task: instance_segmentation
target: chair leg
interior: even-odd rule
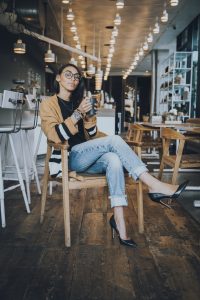
[[[70,226],[70,219],[69,200],[69,192],[68,173],[68,164],[67,151],[62,149],[61,151],[62,157],[62,177],[63,195],[63,201],[64,219],[64,225],[65,241],[65,245],[66,247],[70,247],[71,245]]]
[[[41,206],[40,223],[42,223],[43,222],[45,209],[47,193],[48,182],[49,178],[49,161],[51,154],[51,149],[49,145],[47,148],[47,152],[45,162],[45,166],[43,180],[42,193],[41,202]]]
[[[35,178],[37,187],[38,193],[41,194],[40,182],[39,181],[38,174],[36,166],[33,155],[31,148],[29,139],[28,135],[28,131],[26,129],[25,132],[27,143],[30,156],[31,160],[31,162]]]
[[[40,127],[40,131],[38,139],[36,146],[35,153],[34,152],[34,157],[33,157],[35,165],[36,165],[38,150],[39,152],[39,147],[41,142],[42,134],[42,130]]]
[[[4,186],[3,181],[2,166],[1,149],[0,147],[0,199],[1,215],[1,219],[2,227],[5,228],[6,226],[5,216],[5,212],[4,195]]]
[[[27,163],[25,155],[24,147],[23,138],[23,134],[22,129],[19,134],[20,134],[20,140],[22,153],[24,168],[25,179],[26,185],[26,191],[29,205],[31,203],[30,186],[30,181],[28,171]]]
[[[28,213],[30,213],[30,210],[28,201],[23,180],[20,170],[15,151],[15,146],[14,148],[13,140],[11,134],[9,134],[9,140],[11,147],[11,148],[13,155],[16,168],[21,189],[23,196],[24,201],[27,212]]]
[[[139,179],[138,183],[136,183],[137,194],[137,198],[138,214],[138,227],[139,233],[143,233],[144,231],[144,223],[143,206],[143,194],[142,183]]]
[[[164,158],[162,157],[160,165],[160,167],[158,175],[158,179],[161,180],[162,178],[162,176],[164,168]]]

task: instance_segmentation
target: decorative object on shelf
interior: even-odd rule
[[[174,52],[163,62],[161,67],[160,86],[160,113],[165,113],[174,109],[176,109],[181,119],[187,118],[191,117],[191,105],[192,83],[192,78],[193,52]]]

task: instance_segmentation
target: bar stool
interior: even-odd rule
[[[27,197],[28,197],[29,204],[31,203],[30,186],[30,176],[28,170],[26,152],[25,147],[27,147],[28,153],[29,154],[28,159],[31,165],[32,169],[33,172],[30,172],[30,174],[33,173],[33,178],[35,178],[37,187],[38,193],[41,194],[41,191],[39,179],[37,170],[31,145],[29,136],[29,132],[37,127],[38,118],[39,106],[39,100],[35,99],[34,99],[33,95],[28,94],[30,95],[26,95],[26,106],[24,106],[22,114],[22,120],[20,128],[21,129],[20,133],[20,137],[22,146],[22,152],[24,167],[26,182]]]
[[[4,90],[2,104],[1,109],[0,138],[0,195],[1,219],[2,227],[6,226],[5,214],[4,193],[7,191],[12,190],[20,186],[22,193],[27,213],[30,213],[30,210],[28,201],[22,176],[19,165],[16,153],[12,135],[13,133],[17,133],[20,129],[22,116],[23,98],[23,94],[21,93]],[[4,135],[10,144],[15,166],[16,168],[19,184],[16,184],[4,189],[4,180],[9,178],[4,177],[4,172],[2,162],[2,153],[3,143],[2,141]]]

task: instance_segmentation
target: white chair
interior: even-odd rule
[[[1,117],[0,120],[0,195],[1,213],[1,217],[2,227],[6,226],[5,214],[4,193],[7,191],[12,190],[20,186],[22,193],[27,213],[30,213],[30,210],[24,184],[17,157],[12,134],[16,133],[20,130],[22,114],[23,98],[23,93],[13,92],[5,90],[3,94],[2,104],[0,110]],[[2,154],[6,154],[1,150],[6,147],[6,143],[3,144],[4,135],[10,145],[11,149],[12,156],[13,154],[14,164],[16,168],[19,184],[16,184],[4,189],[4,179],[11,180],[18,180],[15,178],[6,177],[6,173],[4,167],[2,163]]]
[[[39,101],[29,94],[30,95],[26,95],[26,105],[23,106],[22,117],[21,125],[20,127],[21,131],[20,132],[20,136],[22,147],[22,152],[24,167],[26,181],[26,185],[27,195],[29,203],[31,203],[30,186],[30,177],[33,172],[33,178],[35,177],[38,193],[41,194],[41,190],[40,185],[38,174],[35,161],[34,156],[32,149],[33,148],[30,142],[30,138],[29,133],[37,127],[38,116],[39,106]],[[33,170],[29,172],[28,168],[27,159],[32,169]],[[27,148],[28,155],[26,155],[26,150]]]

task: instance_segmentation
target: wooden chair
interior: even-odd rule
[[[159,150],[160,157],[161,157],[162,145],[162,141],[159,135],[160,133],[160,129],[149,127],[144,126],[140,124],[129,124],[129,128],[125,140],[134,150],[141,159],[142,154],[142,150],[152,150],[155,148]]]
[[[70,190],[77,189],[103,187],[107,186],[106,176],[102,175],[94,175],[83,173],[77,173],[73,171],[69,172],[68,169],[68,144],[57,144],[47,141],[47,153],[45,163],[45,168],[44,172],[42,193],[41,204],[41,211],[40,222],[42,223],[44,218],[45,206],[46,202],[48,182],[51,181],[56,181],[62,183],[63,197],[64,225],[65,241],[65,245],[70,248],[71,244],[70,231],[70,215],[69,192]],[[62,178],[52,178],[49,174],[49,161],[52,152],[52,148],[59,150],[61,150],[62,168]],[[138,223],[139,233],[144,233],[143,208],[143,198],[142,183],[139,179],[136,183],[137,197],[138,219]],[[126,175],[126,183],[130,182],[131,178]]]
[[[176,184],[179,168],[199,168],[200,166],[200,154],[183,154],[184,146],[186,141],[188,140],[192,140],[195,136],[185,136],[179,132],[169,128],[163,128],[161,134],[163,142],[163,152],[158,178],[160,179],[162,178],[163,170],[165,165],[171,166],[174,170],[173,171],[172,180],[172,184]],[[174,140],[178,145],[177,153],[172,155],[170,153],[169,147]]]

